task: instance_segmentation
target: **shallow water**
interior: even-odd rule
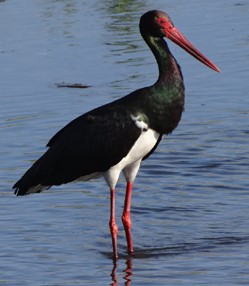
[[[0,1],[0,60],[1,64],[0,77],[0,125],[1,131],[0,144],[0,205],[0,253],[0,285],[204,285],[249,285],[249,182],[248,178],[249,156],[249,111],[249,66],[249,44],[248,19],[249,5],[246,1],[209,1],[208,6],[196,0],[184,1],[111,1]],[[137,88],[151,84],[157,79],[157,68],[153,57],[139,35],[138,22],[142,13],[155,8],[167,11],[178,28],[205,54],[221,68],[222,73],[218,74],[205,67],[173,44],[169,46],[183,69],[186,88],[186,107],[181,123],[171,136],[165,137],[154,154],[144,162],[136,181],[132,204],[133,232],[135,256],[132,260],[126,254],[126,244],[120,218],[119,246],[120,258],[115,268],[111,258],[111,242],[108,225],[109,215],[109,192],[103,180],[65,185],[53,188],[41,194],[25,197],[15,197],[11,189],[14,183],[40,154],[44,152],[46,143],[55,132],[72,119],[92,108],[122,96]],[[117,204],[117,217],[121,217],[125,185],[122,179],[118,185]],[[64,82],[91,85],[86,89],[58,88],[55,84]]]

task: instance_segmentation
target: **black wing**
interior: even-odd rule
[[[38,186],[47,186],[58,185],[76,180],[82,176],[88,175],[94,172],[103,172],[119,162],[122,158],[126,156],[141,133],[141,129],[136,126],[130,115],[124,108],[117,106],[111,106],[107,105],[87,113],[77,118],[71,122],[54,135],[47,145],[49,148],[45,154],[33,164],[33,165],[13,187],[17,195],[25,195],[31,187]],[[37,187],[34,192],[40,192],[41,188]]]

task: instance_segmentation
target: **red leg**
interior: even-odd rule
[[[112,240],[113,252],[113,258],[116,259],[118,258],[117,243],[118,226],[117,226],[115,218],[115,189],[111,189],[110,192],[110,204],[111,208],[110,217],[110,221],[109,223]]]
[[[122,218],[122,220],[124,227],[126,235],[128,251],[129,255],[132,255],[133,253],[133,248],[131,230],[131,226],[132,224],[130,216],[131,203],[132,189],[132,184],[131,182],[127,182],[126,193],[124,207]]]

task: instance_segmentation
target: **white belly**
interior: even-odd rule
[[[131,149],[127,156],[122,159],[119,163],[111,167],[104,175],[106,181],[110,188],[115,188],[118,179],[121,171],[123,170],[127,180],[128,181],[132,182],[135,178],[141,162],[142,158],[148,154],[152,150],[156,143],[158,139],[160,134],[155,131],[151,129],[146,130],[148,131],[143,131],[142,133]]]

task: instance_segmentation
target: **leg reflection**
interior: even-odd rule
[[[129,286],[131,286],[132,276],[132,258],[129,257],[126,261],[126,268],[122,271],[126,274],[123,277],[123,278],[125,281],[124,285]],[[113,268],[111,274],[112,279],[112,283],[111,286],[117,286],[118,284],[118,276],[117,272],[118,268],[118,264],[116,259],[113,259]]]
[[[124,277],[125,281],[126,279],[125,285],[129,286],[131,285],[132,273],[132,258],[128,258],[126,262],[126,266],[127,265],[125,270],[123,271],[126,273]]]
[[[116,274],[118,265],[117,263],[117,259],[114,258],[113,261],[113,268],[110,276],[112,277],[113,284],[112,282],[111,286],[116,286],[118,285],[118,281],[117,272]]]

